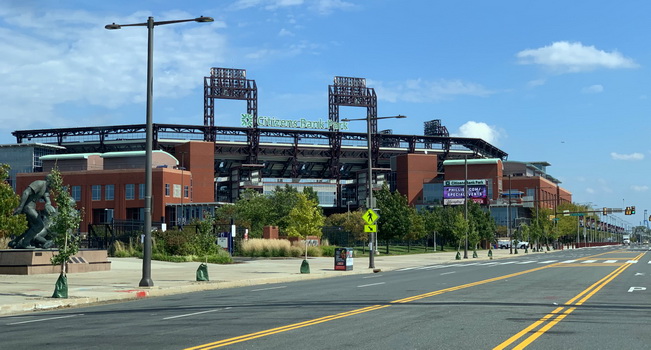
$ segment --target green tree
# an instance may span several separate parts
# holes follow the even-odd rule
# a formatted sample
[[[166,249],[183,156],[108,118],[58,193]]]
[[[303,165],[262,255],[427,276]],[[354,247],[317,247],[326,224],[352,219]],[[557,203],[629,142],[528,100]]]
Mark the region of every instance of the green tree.
[[[312,201],[317,204],[317,207],[319,204],[319,199],[317,193],[314,189],[313,187],[309,187],[305,186],[303,190],[303,194],[307,197],[307,199]]]
[[[452,232],[454,239],[458,244],[457,247],[459,248],[456,250],[460,250],[463,241],[465,241],[465,235],[468,231],[470,227],[468,221],[465,219],[463,214],[457,211],[452,217]]]
[[[50,259],[53,265],[61,264],[61,273],[55,285],[54,298],[68,298],[68,289],[66,271],[67,261],[79,251],[79,237],[76,233],[79,227],[81,221],[82,215],[76,208],[76,201],[69,195],[68,188],[63,185],[63,180],[61,175],[56,167],[50,172],[51,180],[51,191],[57,206],[57,213],[53,216],[50,231],[54,235],[53,239],[58,249],[58,253]]]
[[[8,237],[12,235],[19,235],[26,231],[28,227],[26,218],[24,214],[16,215],[13,214],[15,209],[19,206],[20,201],[20,197],[14,193],[13,188],[7,183],[10,167],[6,164],[0,164],[0,238],[4,237]]]
[[[290,223],[289,214],[292,209],[297,205],[298,199],[298,193],[297,189],[286,184],[285,187],[277,186],[269,196],[270,203],[272,224],[278,226],[281,233],[287,234],[286,230]]]
[[[364,226],[365,222],[363,221],[362,216],[364,212],[360,209],[353,212],[340,213],[336,213],[332,214],[325,219],[325,226],[341,226],[346,231],[352,233],[356,241],[368,241],[368,234],[364,232]]]
[[[240,200],[235,203],[234,210],[228,209],[224,209],[218,212],[218,215],[221,220],[230,220],[230,218],[237,219],[242,226],[249,228],[251,238],[261,238],[263,234],[263,227],[267,225],[276,225],[274,210],[270,199],[256,191],[248,189],[242,193]]]
[[[423,216],[419,215],[415,208],[409,207],[409,217],[410,223],[408,229],[403,237],[408,243],[408,253],[410,250],[412,241],[421,239],[426,236],[425,221]]]
[[[473,235],[476,232],[477,237],[473,236],[473,245],[476,250],[479,240],[485,240],[489,245],[495,242],[495,236],[497,229],[495,222],[490,213],[482,208],[479,204],[473,202],[469,202],[468,211],[468,217],[472,225]]]
[[[378,229],[379,237],[386,240],[386,254],[389,254],[389,244],[390,240],[404,235],[410,228],[410,209],[408,206],[406,197],[400,194],[398,191],[390,192],[387,185],[384,185],[381,190],[377,192],[377,205],[380,211],[380,218],[378,221]]]
[[[418,212],[423,219],[424,229],[426,233],[426,237],[432,234],[436,237],[436,235],[440,230],[442,218],[441,217],[442,208],[434,208],[431,210],[423,209]],[[433,243],[436,245],[436,242]]]
[[[314,236],[321,237],[322,233],[322,229],[325,219],[316,203],[310,200],[303,194],[297,194],[297,202],[295,207],[289,212],[288,219],[289,224],[286,229],[288,236],[305,239],[309,236]],[[307,257],[307,244],[306,246],[306,259]]]

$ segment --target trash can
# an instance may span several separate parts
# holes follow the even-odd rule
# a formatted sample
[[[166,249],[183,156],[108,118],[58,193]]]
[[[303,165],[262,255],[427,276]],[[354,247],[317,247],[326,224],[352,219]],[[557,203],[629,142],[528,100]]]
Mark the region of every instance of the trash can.
[[[339,270],[348,271],[353,270],[353,248],[335,248],[335,264],[334,269]]]

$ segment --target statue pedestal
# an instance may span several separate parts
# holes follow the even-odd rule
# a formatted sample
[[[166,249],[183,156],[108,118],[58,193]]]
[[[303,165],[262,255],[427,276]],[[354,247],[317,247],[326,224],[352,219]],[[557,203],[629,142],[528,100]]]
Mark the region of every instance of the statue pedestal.
[[[60,265],[52,265],[50,258],[59,251],[56,249],[6,249],[0,251],[0,274],[19,275],[46,274],[51,274],[60,273],[61,269]],[[98,271],[106,271],[110,270],[110,263],[106,250],[90,250],[80,250],[77,254],[70,258],[67,267],[67,273],[74,273]]]

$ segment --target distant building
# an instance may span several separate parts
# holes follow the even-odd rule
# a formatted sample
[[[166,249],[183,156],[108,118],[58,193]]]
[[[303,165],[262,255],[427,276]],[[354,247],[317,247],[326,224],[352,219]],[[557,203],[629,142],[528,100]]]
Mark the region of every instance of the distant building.
[[[42,161],[39,157],[46,155],[53,154],[60,150],[66,149],[65,147],[54,145],[38,143],[26,143],[22,144],[12,144],[0,145],[0,164],[7,164],[11,167],[9,174],[8,182],[16,191],[16,174],[21,173],[29,173],[42,171]]]

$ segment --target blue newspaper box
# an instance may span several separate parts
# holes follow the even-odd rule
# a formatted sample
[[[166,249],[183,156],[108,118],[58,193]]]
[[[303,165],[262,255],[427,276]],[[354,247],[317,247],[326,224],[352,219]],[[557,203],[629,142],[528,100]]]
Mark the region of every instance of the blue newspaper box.
[[[334,270],[341,270],[348,271],[353,270],[353,248],[335,248],[335,263]]]

